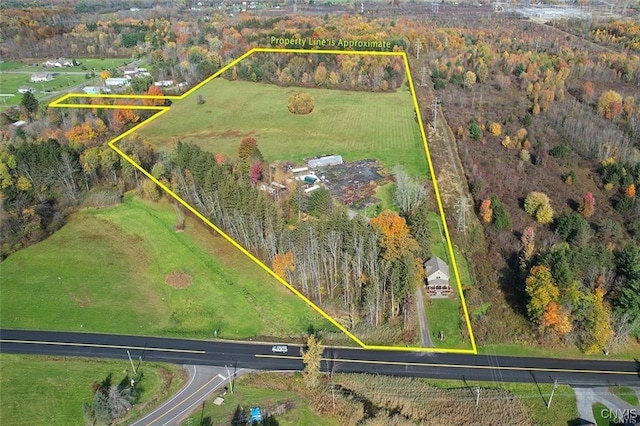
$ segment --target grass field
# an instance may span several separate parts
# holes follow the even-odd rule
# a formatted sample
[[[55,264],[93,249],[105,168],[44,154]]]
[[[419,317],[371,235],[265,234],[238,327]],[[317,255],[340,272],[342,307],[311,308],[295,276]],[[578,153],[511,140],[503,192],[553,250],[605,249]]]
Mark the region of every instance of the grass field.
[[[36,90],[34,96],[38,99],[50,94],[46,92],[62,92],[69,88],[85,82],[89,86],[94,79],[87,80],[83,74],[61,74],[55,77],[52,81],[40,83],[30,83],[31,73],[11,74],[0,72],[0,94],[12,94],[15,96],[7,97],[3,96],[0,102],[0,108],[21,104],[20,103],[24,94],[18,93],[18,88],[22,86],[30,87]]]
[[[634,390],[630,388],[621,386],[614,386],[609,388],[610,391],[624,401],[631,405],[635,407],[640,405],[640,400],[639,402],[638,396]]]
[[[127,360],[118,361],[93,359],[48,357],[6,354],[0,354],[0,417],[2,424],[13,425],[84,425],[82,403],[92,401],[91,384],[95,381],[102,381],[111,373],[115,384],[125,376],[125,369],[130,368]],[[144,363],[141,368],[144,375],[138,386],[139,395],[138,406],[134,406],[131,415],[135,417],[142,415],[141,409],[145,404],[152,406],[167,398],[179,389],[184,382],[184,373],[179,366],[152,363]],[[172,377],[171,383],[165,383],[163,378],[168,374]]]
[[[188,219],[185,233],[174,233],[175,213],[167,202],[152,205],[128,195],[123,205],[99,210],[85,210],[73,216],[67,225],[46,240],[13,254],[1,264],[3,280],[0,289],[0,313],[3,327],[108,332],[134,334],[213,337],[215,330],[220,338],[251,338],[262,336],[294,339],[304,333],[310,325],[320,330],[334,328],[323,320],[296,296],[292,294],[220,237],[211,236],[198,221]],[[164,283],[167,275],[175,271],[183,271],[192,277],[192,283],[187,288],[175,289]]]
[[[239,81],[229,81],[218,78],[171,107],[171,111],[140,130],[141,137],[160,147],[170,147],[176,141],[192,142],[212,152],[223,152],[236,157],[241,138],[250,135],[256,138],[260,149],[267,161],[286,160],[302,163],[303,159],[326,154],[341,154],[346,161],[374,157],[390,168],[401,163],[408,172],[415,176],[427,177],[427,164],[410,94],[405,88],[392,93],[355,92],[321,89],[282,88],[272,85]],[[315,109],[310,115],[294,115],[287,110],[287,100],[290,94],[302,90],[315,96]],[[206,101],[198,106],[198,95]]]
[[[320,416],[314,413],[309,406],[309,402],[293,390],[287,391],[275,390],[259,386],[252,385],[252,377],[244,376],[235,381],[234,393],[228,393],[225,397],[224,405],[216,406],[211,403],[205,404],[204,409],[200,410],[190,418],[191,424],[229,425],[237,406],[244,407],[248,412],[251,407],[259,407],[263,410],[271,410],[281,404],[288,403],[294,407],[281,415],[273,416],[276,422],[267,424],[289,425],[339,426],[337,420],[327,417]],[[300,381],[300,374],[290,375],[292,381],[296,380]],[[287,380],[281,375],[277,380]]]
[[[433,342],[435,347],[444,348],[462,348],[466,349],[470,348],[470,343],[462,337],[461,328],[467,326],[460,321],[463,321],[460,312],[460,299],[457,297],[449,299],[429,299],[425,300],[425,308],[429,330]],[[439,333],[441,330],[444,335],[444,340],[439,340]]]

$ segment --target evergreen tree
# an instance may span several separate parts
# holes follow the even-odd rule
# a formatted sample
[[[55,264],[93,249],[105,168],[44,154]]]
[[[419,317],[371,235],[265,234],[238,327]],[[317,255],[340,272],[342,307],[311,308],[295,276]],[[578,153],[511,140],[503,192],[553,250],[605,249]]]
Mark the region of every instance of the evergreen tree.
[[[27,91],[23,96],[21,103],[21,104],[29,114],[33,114],[38,111],[39,106],[39,102],[38,101],[33,94],[29,91]]]

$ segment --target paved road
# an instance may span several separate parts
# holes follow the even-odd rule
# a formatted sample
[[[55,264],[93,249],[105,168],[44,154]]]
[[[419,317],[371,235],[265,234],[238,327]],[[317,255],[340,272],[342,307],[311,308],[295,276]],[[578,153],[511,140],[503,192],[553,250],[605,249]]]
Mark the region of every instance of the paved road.
[[[250,370],[234,370],[233,366],[228,367],[218,367],[195,365],[185,365],[189,378],[187,384],[175,395],[153,411],[129,426],[159,426],[179,424],[195,411],[208,399],[225,385],[229,383],[229,376],[236,377]]]
[[[481,355],[465,355],[401,351],[368,350],[340,347],[329,347],[325,349],[322,367],[323,371],[346,372],[358,372],[387,375],[506,382],[554,382],[579,386],[640,385],[640,361],[579,360]],[[0,329],[0,352],[127,359],[127,349],[135,359],[141,356],[144,360],[183,364],[221,366],[234,365],[238,368],[247,368],[267,370],[303,370],[303,365],[298,346],[290,344],[288,354],[272,354],[270,344],[195,340],[101,334]]]

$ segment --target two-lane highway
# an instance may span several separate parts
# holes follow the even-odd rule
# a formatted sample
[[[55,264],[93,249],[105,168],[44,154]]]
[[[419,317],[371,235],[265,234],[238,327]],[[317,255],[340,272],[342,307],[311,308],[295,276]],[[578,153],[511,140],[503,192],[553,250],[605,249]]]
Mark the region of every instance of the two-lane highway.
[[[552,382],[557,379],[559,383],[574,385],[640,385],[640,360],[628,361],[588,360],[480,355],[464,355],[399,351],[369,350],[340,347],[325,348],[323,371],[368,373],[400,376],[509,382]],[[270,344],[214,341],[103,334],[0,329],[0,352],[126,359],[128,350],[132,357],[146,360],[182,364],[222,366],[233,365],[237,368],[247,368],[265,370],[303,370],[299,346],[289,345],[289,352],[285,354],[272,353]]]

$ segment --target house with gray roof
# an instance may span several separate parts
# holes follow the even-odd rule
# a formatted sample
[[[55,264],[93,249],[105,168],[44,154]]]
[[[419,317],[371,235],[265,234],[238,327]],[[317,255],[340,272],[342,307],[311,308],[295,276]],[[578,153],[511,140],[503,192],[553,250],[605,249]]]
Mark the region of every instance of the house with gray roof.
[[[442,259],[436,256],[426,261],[424,265],[427,277],[426,288],[427,286],[427,294],[432,298],[446,298],[451,295],[452,291],[450,283],[449,267]]]

